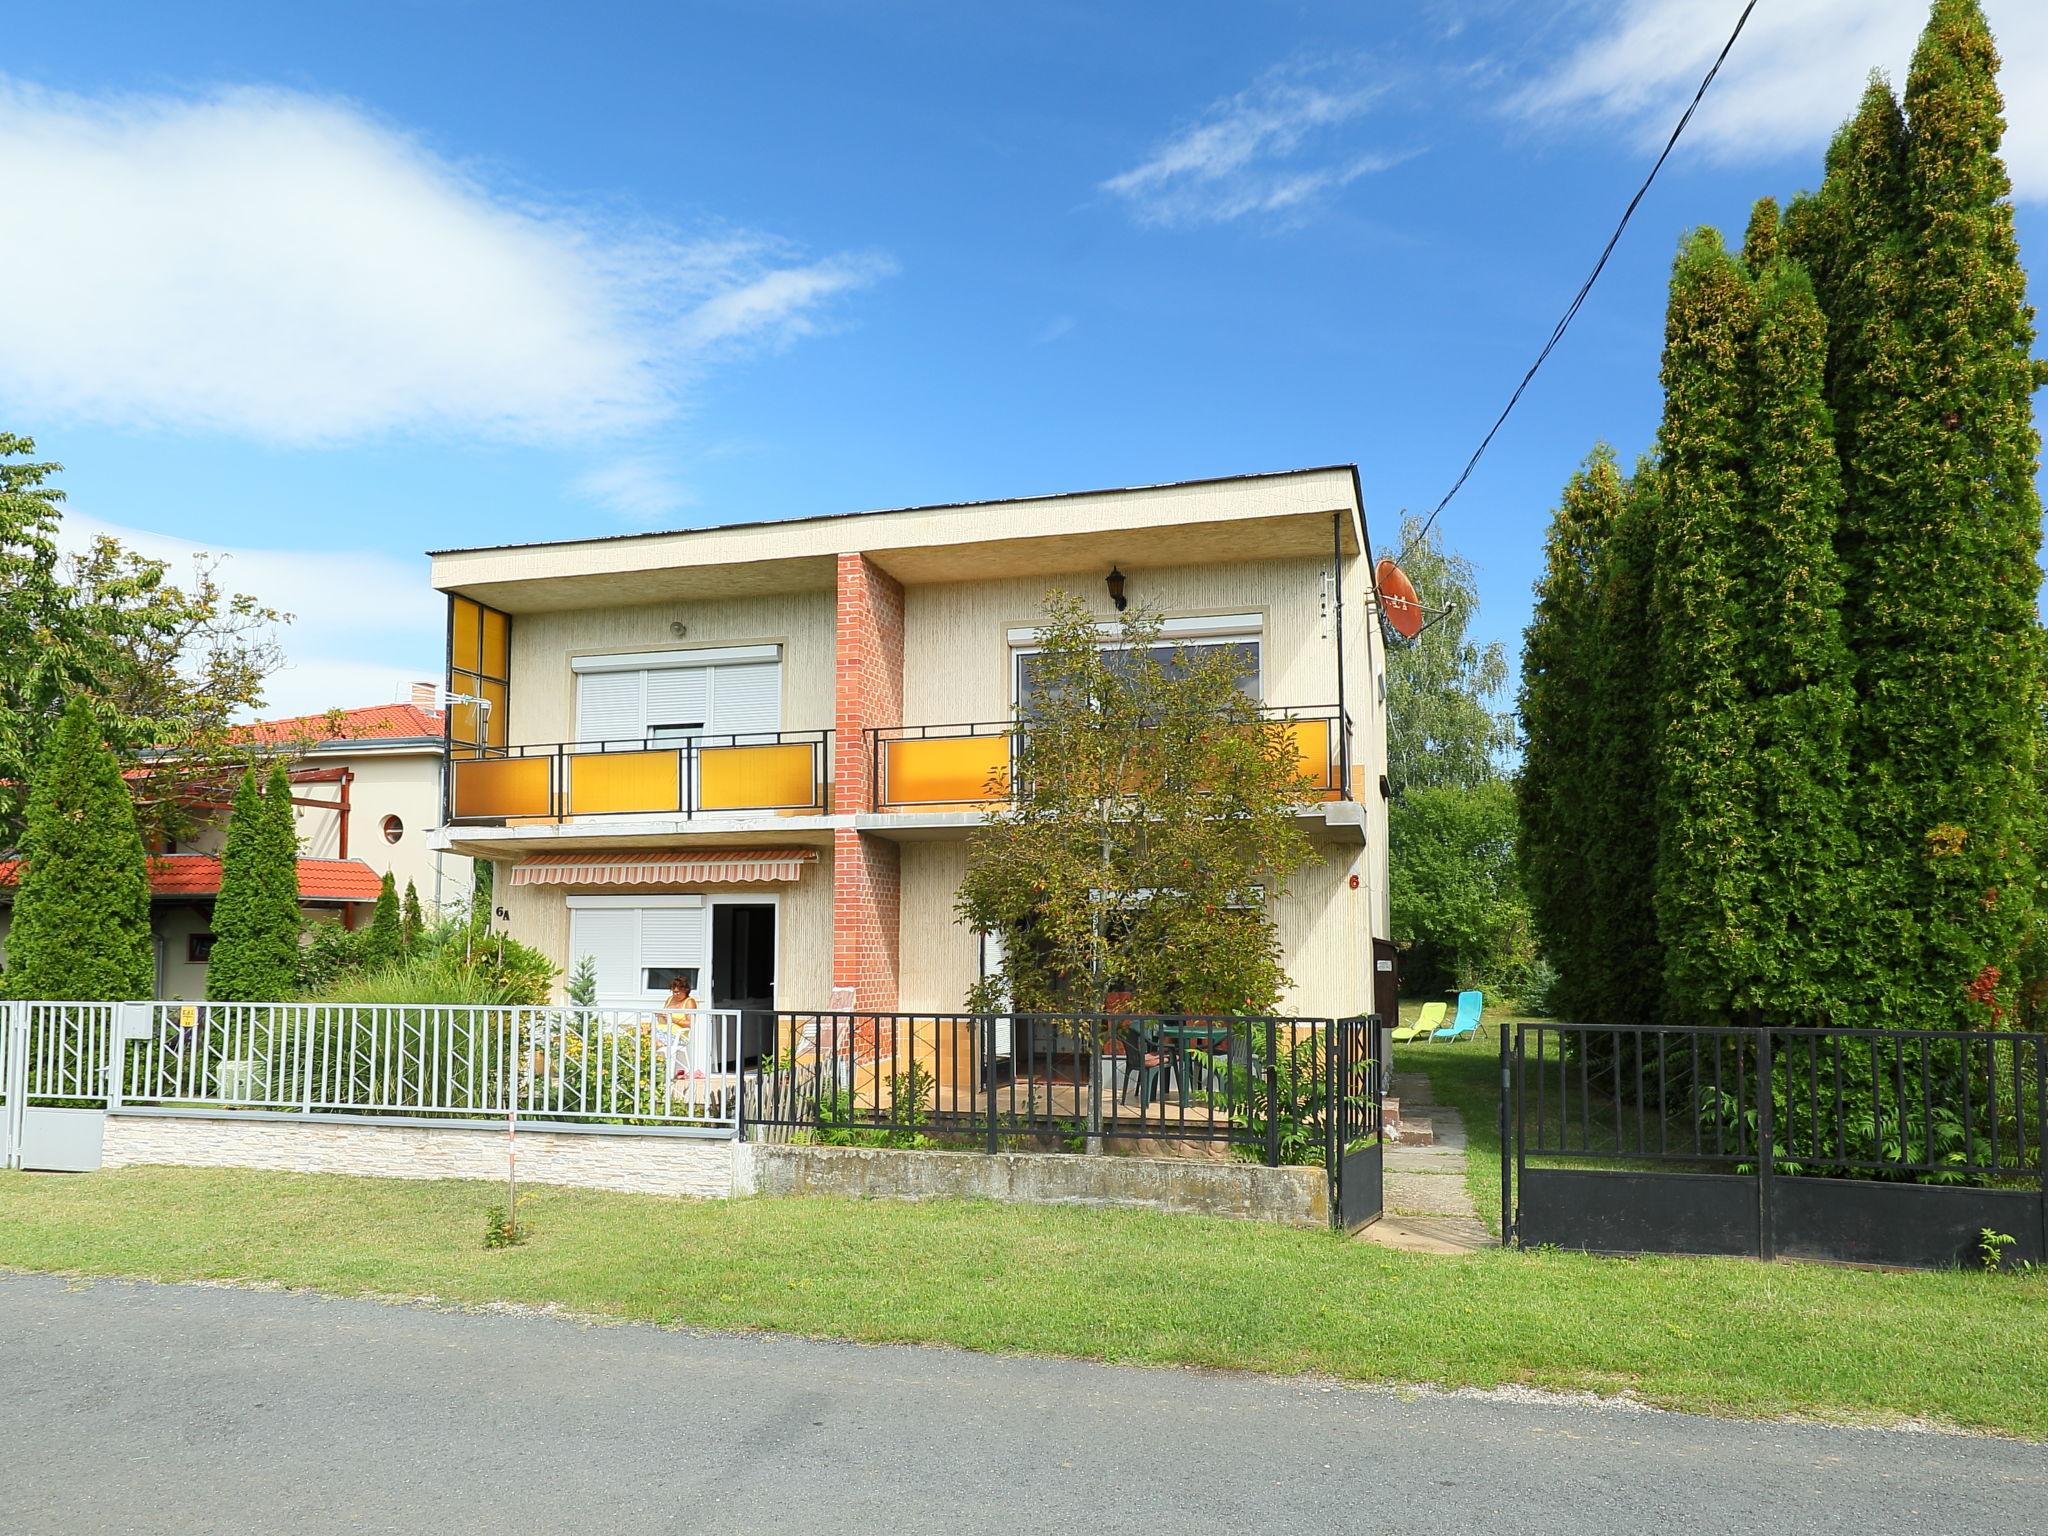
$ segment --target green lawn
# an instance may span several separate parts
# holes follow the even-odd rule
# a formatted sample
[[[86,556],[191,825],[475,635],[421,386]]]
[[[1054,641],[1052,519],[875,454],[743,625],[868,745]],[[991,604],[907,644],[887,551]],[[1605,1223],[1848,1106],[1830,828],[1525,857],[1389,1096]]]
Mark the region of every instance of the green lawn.
[[[328,1292],[556,1306],[583,1314],[722,1329],[767,1329],[868,1341],[934,1341],[976,1349],[1331,1375],[1383,1382],[1631,1391],[1656,1404],[1745,1415],[1797,1414],[1868,1422],[1917,1417],[2048,1438],[2048,1353],[2035,1346],[2048,1304],[2048,1277],[1881,1273],[1733,1261],[1607,1260],[1550,1252],[1428,1257],[1256,1224],[1099,1209],[767,1199],[719,1204],[536,1188],[521,1200],[534,1236],[517,1249],[482,1249],[483,1214],[496,1186],[209,1170],[133,1169],[81,1176],[0,1174],[0,1266],[87,1274],[267,1282]]]

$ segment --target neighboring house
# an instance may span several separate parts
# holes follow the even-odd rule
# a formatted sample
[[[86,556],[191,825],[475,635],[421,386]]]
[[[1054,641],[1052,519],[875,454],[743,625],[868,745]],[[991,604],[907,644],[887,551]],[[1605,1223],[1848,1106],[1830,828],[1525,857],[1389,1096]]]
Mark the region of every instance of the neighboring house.
[[[412,882],[427,914],[463,912],[469,904],[473,875],[471,860],[433,846],[440,825],[446,750],[444,714],[429,707],[436,690],[422,683],[413,689],[420,702],[383,704],[319,715],[261,722],[244,729],[249,739],[298,753],[293,779],[298,802],[298,828],[302,853],[317,858],[355,859],[382,875],[390,872],[400,892]]]
[[[602,1003],[655,1004],[679,975],[715,1007],[956,1011],[989,955],[954,913],[971,829],[983,819],[989,774],[1009,762],[1008,733],[1049,589],[1072,591],[1110,624],[1112,571],[1131,600],[1163,614],[1170,639],[1244,650],[1266,706],[1298,716],[1295,736],[1323,791],[1303,817],[1325,858],[1268,896],[1294,984],[1285,1006],[1309,1016],[1371,1011],[1388,928],[1384,668],[1356,470],[1346,466],[1180,484],[434,554],[432,581],[450,597],[449,850],[497,862],[496,904],[509,911],[509,931],[565,967],[592,956]]]
[[[387,870],[401,890],[413,881],[427,910],[462,910],[470,900],[472,861],[429,846],[439,822],[445,749],[443,715],[409,703],[380,705],[324,715],[260,722],[241,729],[244,740],[294,754],[292,781],[301,851],[298,873],[301,908],[310,915],[354,926],[369,921]],[[212,938],[211,922],[233,785],[227,780],[184,789],[193,825],[184,837],[150,852],[151,914],[156,951],[157,997],[180,1000],[204,999]],[[0,860],[0,950],[4,944],[19,865]]]

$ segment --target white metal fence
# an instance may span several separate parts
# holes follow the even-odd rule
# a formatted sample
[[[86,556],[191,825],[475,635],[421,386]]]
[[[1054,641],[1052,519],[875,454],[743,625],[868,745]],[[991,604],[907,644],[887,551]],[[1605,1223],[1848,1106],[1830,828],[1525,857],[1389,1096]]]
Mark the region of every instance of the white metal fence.
[[[12,1084],[29,1105],[104,1106],[115,1112],[352,1116],[432,1122],[514,1120],[595,1128],[731,1130],[738,1123],[740,1020],[738,1012],[298,1003],[31,1003],[16,1004],[9,1036],[15,1057],[0,1074],[0,1092]]]

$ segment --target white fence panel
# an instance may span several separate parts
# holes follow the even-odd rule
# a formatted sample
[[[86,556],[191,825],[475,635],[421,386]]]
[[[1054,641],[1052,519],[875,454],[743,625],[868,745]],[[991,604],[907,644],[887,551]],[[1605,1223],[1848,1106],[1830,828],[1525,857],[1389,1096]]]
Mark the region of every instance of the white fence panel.
[[[417,1120],[507,1120],[598,1126],[729,1129],[737,1125],[740,1016],[737,1012],[468,1006],[164,1003],[154,1005],[152,1028],[125,1047],[115,1097],[119,1109],[201,1112],[240,1111],[307,1116],[356,1115]]]

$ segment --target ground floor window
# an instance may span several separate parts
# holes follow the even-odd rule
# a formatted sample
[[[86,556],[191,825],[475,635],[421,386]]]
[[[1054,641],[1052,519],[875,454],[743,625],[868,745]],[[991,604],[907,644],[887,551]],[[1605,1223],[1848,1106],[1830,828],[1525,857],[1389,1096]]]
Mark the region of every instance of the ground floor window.
[[[599,1005],[618,1007],[660,1006],[679,982],[705,1006],[766,1011],[775,1006],[777,904],[769,897],[678,895],[568,897],[570,924],[569,967],[572,972],[587,958],[593,966]]]

